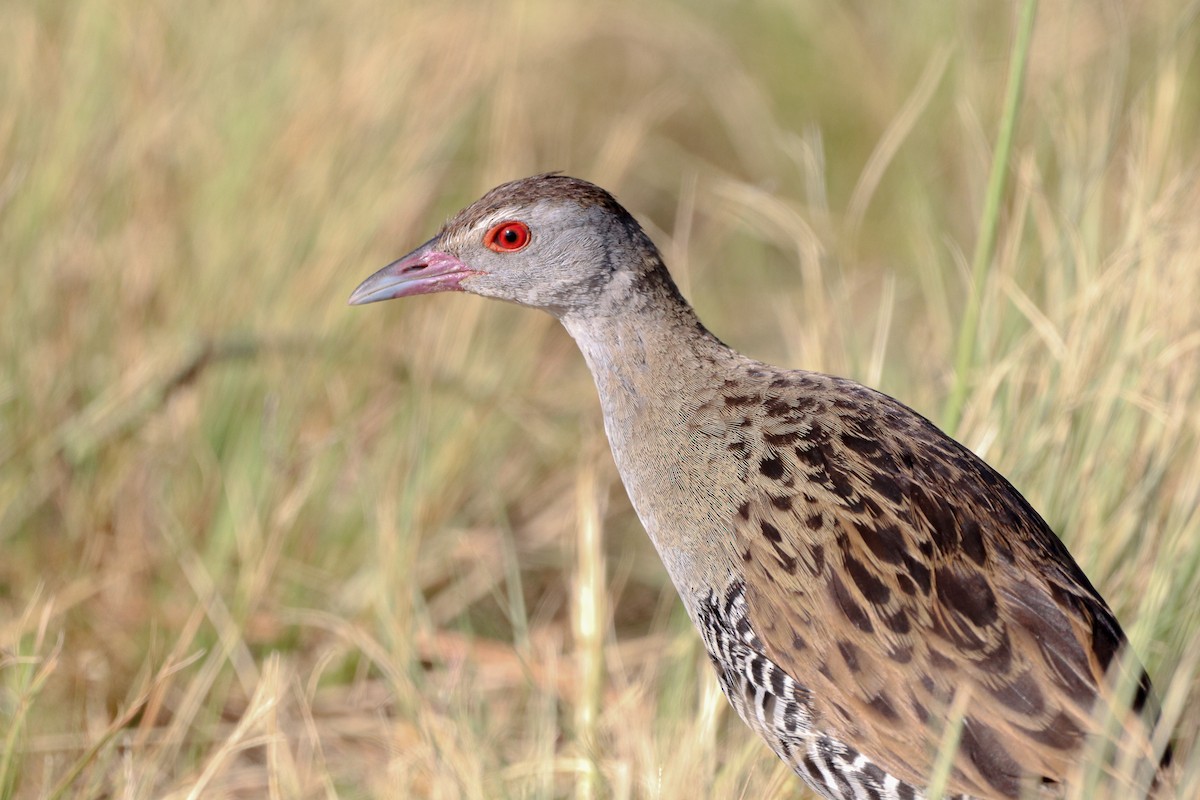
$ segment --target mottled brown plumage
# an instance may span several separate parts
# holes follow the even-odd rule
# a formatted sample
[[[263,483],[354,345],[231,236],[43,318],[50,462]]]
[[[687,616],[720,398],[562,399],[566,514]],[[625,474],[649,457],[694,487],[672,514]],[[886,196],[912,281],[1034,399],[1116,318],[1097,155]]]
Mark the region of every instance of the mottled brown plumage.
[[[1060,795],[1075,778],[1089,736],[1098,735],[1097,710],[1121,720],[1111,744],[1119,757],[1152,775],[1158,762],[1144,717],[1152,718],[1149,680],[1125,653],[1125,637],[1109,608],[1044,521],[1003,477],[915,412],[891,398],[846,379],[761,364],[730,350],[703,327],[678,292],[653,245],[628,213],[605,191],[577,179],[545,174],[500,186],[460,213],[434,239],[365,281],[351,299],[358,303],[441,290],[469,291],[551,311],[577,341],[596,381],[613,454],[628,493],[704,641],[725,692],[743,719],[809,784],[827,798],[922,798],[948,724],[961,726],[946,793],[981,798]],[[1116,689],[1123,674],[1136,689],[1132,703],[1121,704]]]

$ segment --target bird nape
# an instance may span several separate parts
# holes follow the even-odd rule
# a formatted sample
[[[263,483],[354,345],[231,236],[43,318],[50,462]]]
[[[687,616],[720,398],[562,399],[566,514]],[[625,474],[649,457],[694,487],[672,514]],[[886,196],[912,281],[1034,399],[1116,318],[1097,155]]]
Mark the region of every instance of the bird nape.
[[[614,459],[631,500],[702,638],[723,690],[744,721],[821,796],[835,799],[924,797],[949,725],[958,738],[945,779],[945,796],[1000,798],[1065,796],[1089,767],[1085,754],[1095,754],[1144,795],[1160,782],[1167,756],[1155,749],[1152,689],[1110,608],[1039,514],[1000,474],[914,411],[890,397],[844,378],[770,366],[736,353],[707,331],[678,291],[655,246],[628,212],[605,190],[581,180],[548,173],[500,185],[452,218],[435,237],[364,281],[349,298],[352,305],[439,291],[464,291],[546,310],[558,318],[580,347],[596,383]]]

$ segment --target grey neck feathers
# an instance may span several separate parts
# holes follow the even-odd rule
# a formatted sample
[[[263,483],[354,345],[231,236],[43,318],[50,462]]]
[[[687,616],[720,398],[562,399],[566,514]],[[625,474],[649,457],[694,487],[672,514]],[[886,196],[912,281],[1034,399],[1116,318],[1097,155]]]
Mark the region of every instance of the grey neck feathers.
[[[657,254],[644,254],[648,264],[643,270],[616,270],[593,305],[582,311],[574,311],[560,317],[563,325],[578,344],[596,381],[607,416],[619,399],[605,394],[624,393],[629,401],[653,397],[658,400],[677,395],[681,384],[691,383],[703,372],[736,355],[705,328],[681,294]]]
[[[587,312],[564,315],[561,320],[580,348],[595,380],[603,411],[605,428],[623,484],[690,612],[695,610],[705,586],[720,585],[734,560],[724,539],[695,535],[699,531],[718,530],[734,513],[706,488],[710,485],[692,473],[693,464],[680,456],[695,448],[693,419],[699,403],[723,385],[721,377],[743,359],[703,328],[692,309],[679,294],[664,267],[643,272],[616,272],[599,303]]]

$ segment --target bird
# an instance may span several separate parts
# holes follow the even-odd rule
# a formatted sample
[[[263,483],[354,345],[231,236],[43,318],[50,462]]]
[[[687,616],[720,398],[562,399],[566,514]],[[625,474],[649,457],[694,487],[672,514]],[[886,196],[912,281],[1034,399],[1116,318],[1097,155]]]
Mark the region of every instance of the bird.
[[[1112,610],[1050,527],[1018,491],[982,459],[899,400],[843,377],[767,365],[736,352],[708,330],[681,294],[651,238],[609,192],[591,183],[554,172],[501,184],[455,215],[429,241],[365,279],[351,294],[350,305],[438,292],[467,292],[545,311],[556,317],[580,348],[599,395],[605,430],[622,484],[703,642],[721,688],[737,713],[812,790],[828,800],[910,800],[926,797],[947,742],[955,744],[941,778],[945,798],[1061,797],[1078,788],[1087,752],[1108,749],[1109,759],[1158,776],[1170,761],[1169,748],[1154,744],[1156,711],[1150,679],[1137,661]]]

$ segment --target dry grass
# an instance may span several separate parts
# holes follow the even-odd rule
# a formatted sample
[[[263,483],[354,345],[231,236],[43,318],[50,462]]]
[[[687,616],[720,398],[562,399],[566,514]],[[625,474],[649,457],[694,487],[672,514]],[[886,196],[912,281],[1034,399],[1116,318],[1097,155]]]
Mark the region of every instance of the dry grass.
[[[359,278],[424,239],[446,214],[500,180],[555,168],[610,186],[648,226],[706,321],[732,344],[762,359],[856,376],[935,416],[946,396],[1005,73],[1012,19],[1004,4],[661,3],[182,3],[7,3],[0,44],[0,797],[795,798],[795,782],[731,715],[607,459],[591,383],[571,343],[548,317],[459,295],[350,311],[343,302]],[[1176,720],[1188,798],[1200,795],[1200,605],[1200,64],[1196,2],[1088,3],[1043,2],[995,258],[986,278],[976,352],[958,435],[1008,475],[1048,517],[1125,622]]]

